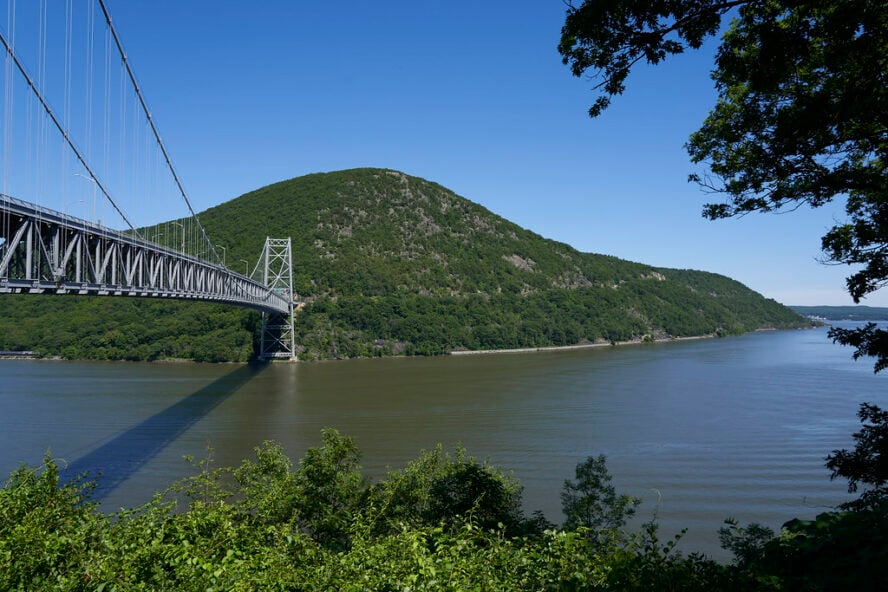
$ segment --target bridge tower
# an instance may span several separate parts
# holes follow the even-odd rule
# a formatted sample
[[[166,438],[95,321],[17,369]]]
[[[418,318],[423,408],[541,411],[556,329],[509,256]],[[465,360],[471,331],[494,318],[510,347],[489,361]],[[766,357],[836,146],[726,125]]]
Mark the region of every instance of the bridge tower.
[[[280,359],[296,360],[294,320],[294,301],[291,238],[277,239],[267,237],[262,254],[253,276],[261,270],[263,283],[273,292],[286,299],[289,304],[289,311],[285,313],[262,312],[262,320],[259,357],[261,360]]]

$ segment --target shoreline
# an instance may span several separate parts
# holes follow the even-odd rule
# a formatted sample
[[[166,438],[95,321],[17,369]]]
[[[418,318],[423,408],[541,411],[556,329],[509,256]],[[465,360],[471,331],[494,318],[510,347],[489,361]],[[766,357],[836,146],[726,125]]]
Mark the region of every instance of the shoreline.
[[[656,339],[638,339],[616,342],[599,341],[568,345],[476,350],[456,350],[433,355],[427,357],[448,356],[458,356],[554,352],[637,345],[659,344],[719,338],[718,334],[713,333],[697,336],[656,338]],[[179,358],[164,358],[152,360],[138,360],[116,359],[99,360],[86,358],[75,358],[69,359],[58,356],[44,356],[34,352],[0,352],[0,363],[4,360],[20,360],[81,362],[167,364],[184,364],[249,365],[260,363],[256,360],[211,362],[201,361]],[[270,360],[265,363],[315,363],[345,361],[351,359],[383,359],[417,357],[421,356],[390,355],[381,357],[351,358],[324,358],[304,360],[297,356],[297,360]],[[810,325],[805,327],[789,328],[765,327],[752,330],[747,333],[772,331],[814,329],[818,325]],[[25,353],[34,355],[16,355]]]
[[[452,351],[447,354],[452,356],[473,355],[506,354],[567,351],[609,347],[666,343],[718,338],[716,333],[698,336],[660,338],[646,341],[641,339],[617,342],[605,342],[578,344],[561,346],[546,346],[523,348],[479,350],[458,350]]]

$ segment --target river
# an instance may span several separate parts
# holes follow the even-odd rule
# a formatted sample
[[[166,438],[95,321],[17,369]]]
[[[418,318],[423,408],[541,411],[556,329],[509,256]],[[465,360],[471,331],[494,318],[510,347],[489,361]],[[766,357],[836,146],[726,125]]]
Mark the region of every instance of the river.
[[[777,527],[793,517],[809,518],[849,498],[843,482],[830,482],[823,458],[833,449],[852,446],[851,434],[859,427],[855,411],[862,400],[888,406],[888,375],[873,375],[871,361],[851,361],[851,350],[830,343],[824,329],[764,332],[729,338],[568,351],[424,358],[397,358],[258,366],[155,363],[151,364],[0,360],[0,472],[6,475],[22,462],[36,464],[48,449],[72,471],[103,471],[98,495],[105,510],[136,506],[190,470],[182,455],[204,456],[209,445],[218,464],[236,464],[265,439],[278,440],[294,461],[319,442],[321,429],[330,426],[354,437],[363,454],[364,471],[376,478],[440,443],[450,447],[458,443],[475,455],[512,470],[525,487],[525,508],[542,510],[551,521],[561,521],[559,491],[578,463],[591,454],[605,453],[617,489],[644,498],[638,514],[645,520],[657,513],[664,536],[688,528],[681,547],[720,556],[716,532],[726,517]]]

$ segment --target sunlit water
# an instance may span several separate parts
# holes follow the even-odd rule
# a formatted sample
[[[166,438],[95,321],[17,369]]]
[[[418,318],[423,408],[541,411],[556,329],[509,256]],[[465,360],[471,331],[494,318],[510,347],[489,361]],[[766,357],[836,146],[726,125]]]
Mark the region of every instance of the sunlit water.
[[[37,463],[46,450],[69,464],[69,471],[103,471],[99,494],[106,509],[137,505],[191,470],[182,455],[203,456],[209,444],[219,464],[236,464],[265,439],[279,440],[294,461],[319,441],[321,428],[331,426],[357,439],[366,472],[376,478],[438,444],[463,444],[471,453],[513,470],[525,487],[525,508],[543,510],[551,521],[561,522],[559,491],[578,463],[591,454],[604,453],[618,489],[645,499],[639,514],[647,519],[657,512],[664,536],[688,528],[681,547],[719,555],[716,532],[726,517],[776,526],[793,517],[810,517],[848,499],[843,482],[830,482],[823,458],[833,449],[852,446],[851,434],[859,427],[855,411],[862,400],[888,406],[888,375],[873,375],[871,361],[852,362],[851,350],[829,343],[825,329],[802,331],[768,332],[721,339],[560,352],[349,361],[265,366],[59,362],[0,360],[0,470],[5,475],[22,462]]]

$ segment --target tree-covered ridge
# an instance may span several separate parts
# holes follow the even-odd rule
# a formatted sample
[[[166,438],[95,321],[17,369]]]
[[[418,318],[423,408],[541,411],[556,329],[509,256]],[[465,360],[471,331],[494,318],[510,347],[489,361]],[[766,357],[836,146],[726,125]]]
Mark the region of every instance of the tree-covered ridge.
[[[264,236],[293,236],[297,294],[304,305],[297,319],[298,342],[304,347],[303,356],[385,355],[399,352],[434,354],[460,349],[485,349],[568,345],[577,343],[744,332],[762,327],[799,326],[800,320],[796,314],[725,277],[700,272],[661,269],[604,255],[582,253],[568,245],[543,238],[434,183],[389,169],[358,169],[300,177],[258,189],[200,215],[211,236],[258,251]],[[246,258],[248,251],[230,251],[230,257]]]
[[[612,285],[631,277],[651,276],[653,268],[611,257],[583,255],[568,245],[551,241],[518,226],[432,182],[391,170],[356,169],[329,173],[313,174],[273,184],[211,209],[200,215],[211,236],[238,246],[237,252],[229,249],[229,259],[253,257],[260,251],[265,235],[294,237],[294,265],[297,275],[297,293],[307,299],[324,295],[385,295],[393,291],[440,296],[463,296],[480,293],[516,292],[526,294],[554,288],[569,288]]]
[[[582,253],[568,245],[543,238],[434,183],[387,169],[357,169],[304,176],[264,187],[203,212],[200,217],[213,241],[226,247],[229,267],[256,260],[266,237],[292,237],[294,273],[299,310],[296,318],[299,355],[304,359],[406,354],[438,354],[459,350],[536,347],[738,333],[765,327],[797,327],[805,323],[796,313],[726,277],[697,271],[662,269],[605,255]],[[46,355],[106,359],[156,359],[182,357],[205,360],[246,360],[256,348],[255,314],[215,305],[79,298],[4,297],[0,299],[0,350],[36,350]]]

